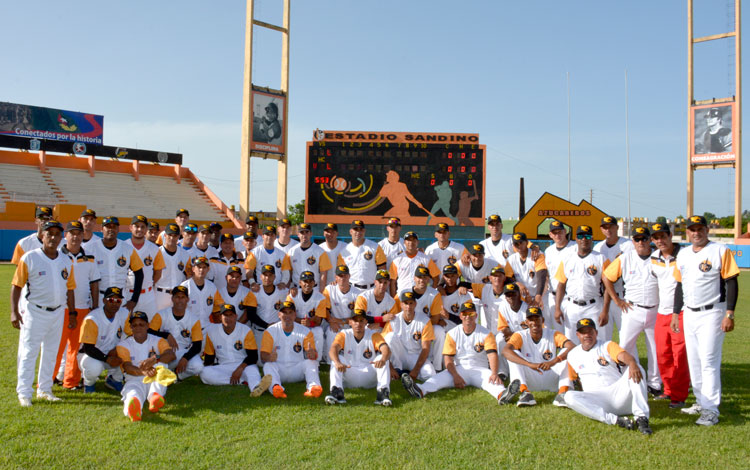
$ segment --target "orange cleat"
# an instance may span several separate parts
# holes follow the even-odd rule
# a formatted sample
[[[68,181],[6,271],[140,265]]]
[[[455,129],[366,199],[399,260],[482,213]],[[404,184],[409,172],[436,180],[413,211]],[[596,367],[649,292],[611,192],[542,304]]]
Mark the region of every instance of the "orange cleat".
[[[323,390],[321,386],[315,385],[308,390],[304,393],[304,396],[307,397],[317,398],[321,396]]]
[[[275,385],[272,390],[272,393],[275,398],[287,398],[287,396],[282,386],[278,385]]]
[[[157,412],[165,405],[165,401],[164,397],[159,394],[154,393],[149,400],[149,411],[153,413]]]
[[[136,398],[132,398],[128,405],[128,416],[132,422],[141,421],[141,405],[140,401]]]

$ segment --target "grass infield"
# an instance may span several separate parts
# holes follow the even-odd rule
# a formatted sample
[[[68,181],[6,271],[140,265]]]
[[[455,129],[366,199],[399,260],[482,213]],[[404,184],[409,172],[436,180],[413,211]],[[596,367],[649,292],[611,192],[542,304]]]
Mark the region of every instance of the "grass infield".
[[[280,401],[268,394],[252,400],[246,387],[208,387],[194,377],[169,389],[164,409],[156,415],[145,410],[142,423],[132,423],[123,415],[120,395],[97,383],[97,393],[87,396],[55,387],[54,392],[65,401],[59,403],[35,402],[31,409],[21,409],[15,395],[18,331],[10,327],[8,292],[14,266],[4,265],[0,267],[0,285],[4,285],[0,310],[0,402],[1,468],[246,468],[254,464],[267,468],[424,468],[459,467],[500,468],[513,463],[529,468],[670,468],[749,468],[750,426],[747,419],[750,412],[750,319],[745,315],[750,295],[741,275],[737,329],[725,338],[722,370],[723,390],[720,424],[709,429],[694,425],[695,418],[669,409],[667,403],[650,401],[653,435],[649,437],[590,420],[571,411],[551,406],[554,393],[534,393],[539,404],[534,408],[500,407],[485,391],[474,389],[441,391],[420,401],[409,397],[399,383],[392,384],[392,408],[374,407],[375,390],[346,390],[347,405],[334,407],[325,405],[322,398],[306,400],[302,383],[287,386],[288,399]],[[328,373],[325,365],[320,375],[325,389],[329,389]],[[642,339],[639,349],[645,355]]]

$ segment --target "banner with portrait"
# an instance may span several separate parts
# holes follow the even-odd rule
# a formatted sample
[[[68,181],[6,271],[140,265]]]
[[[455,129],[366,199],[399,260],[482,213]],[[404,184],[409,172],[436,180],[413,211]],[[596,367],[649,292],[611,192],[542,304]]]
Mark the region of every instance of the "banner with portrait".
[[[250,146],[251,151],[267,153],[283,154],[285,146],[285,135],[284,128],[286,124],[285,105],[286,96],[280,93],[265,91],[253,87],[251,104],[253,124]]]
[[[691,143],[690,156],[691,164],[703,164],[730,163],[735,161],[736,157],[733,142],[733,136],[737,135],[735,112],[736,108],[733,102],[726,103],[715,103],[697,106],[693,106],[689,115],[691,135]]]

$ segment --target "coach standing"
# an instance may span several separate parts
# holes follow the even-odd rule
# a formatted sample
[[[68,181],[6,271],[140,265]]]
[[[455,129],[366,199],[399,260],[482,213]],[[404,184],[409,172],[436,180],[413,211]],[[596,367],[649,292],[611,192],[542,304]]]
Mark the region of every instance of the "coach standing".
[[[62,239],[63,227],[58,221],[46,221],[42,227],[42,247],[29,251],[21,257],[12,281],[11,300],[11,323],[14,328],[21,328],[17,361],[18,375],[17,384],[17,391],[19,402],[23,407],[31,407],[31,397],[35,365],[41,348],[41,355],[38,379],[37,397],[51,401],[59,401],[52,393],[54,367],[64,321],[65,305],[71,311],[75,311],[73,263],[71,259],[58,251],[58,247]],[[26,297],[27,305],[23,317],[19,312],[19,301],[24,285],[28,289]]]
[[[710,426],[718,423],[721,388],[720,370],[724,335],[734,329],[734,311],[737,299],[739,270],[731,253],[726,246],[708,240],[707,220],[701,216],[691,216],[687,223],[687,232],[691,245],[679,251],[677,255],[674,276],[677,281],[674,312],[680,312],[684,302],[683,324],[690,376],[696,403],[689,408],[682,409],[682,413],[701,415],[695,424]],[[673,313],[671,327],[673,331],[679,331],[679,313]]]

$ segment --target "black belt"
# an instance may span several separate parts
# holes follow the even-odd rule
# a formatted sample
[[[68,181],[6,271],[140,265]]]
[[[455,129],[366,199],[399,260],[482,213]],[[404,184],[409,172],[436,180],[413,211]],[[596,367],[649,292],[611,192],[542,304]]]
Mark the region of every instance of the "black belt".
[[[170,293],[171,291],[171,289],[158,287],[155,287],[155,290],[159,291],[157,292]]]
[[[553,295],[556,295],[556,291],[554,291],[550,289],[549,292],[550,293]]]
[[[33,305],[42,310],[48,311],[49,312],[53,312],[60,308],[63,305],[59,305],[56,307],[45,307],[37,304],[33,304]]]
[[[369,285],[361,284],[352,284],[356,287],[362,289],[366,289],[370,288],[374,286],[374,283]]]
[[[569,297],[568,296],[568,300],[574,304],[580,306],[586,306],[592,304],[596,302],[596,299],[592,299],[587,301],[580,301],[574,300]]]
[[[707,305],[700,307],[694,307],[696,308],[690,307],[686,307],[689,309],[693,311],[705,311],[713,309],[714,305],[715,304],[707,304]]]
[[[651,309],[656,307],[656,305],[652,306],[648,306],[632,303],[634,302],[628,301],[627,302],[631,305],[632,305],[636,306],[640,308],[647,309]]]

